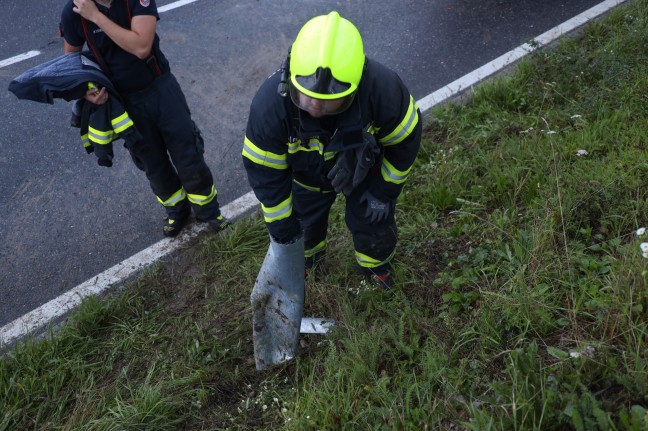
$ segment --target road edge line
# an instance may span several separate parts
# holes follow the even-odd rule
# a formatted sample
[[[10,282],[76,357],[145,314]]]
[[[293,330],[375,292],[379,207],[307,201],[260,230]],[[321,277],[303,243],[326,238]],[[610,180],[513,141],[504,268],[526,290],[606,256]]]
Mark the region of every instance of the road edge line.
[[[426,111],[439,104],[467,90],[517,62],[530,53],[546,46],[580,27],[584,24],[604,14],[613,8],[626,2],[629,0],[606,0],[540,35],[533,39],[531,43],[526,43],[502,55],[425,97],[420,100],[417,104],[422,112]]]

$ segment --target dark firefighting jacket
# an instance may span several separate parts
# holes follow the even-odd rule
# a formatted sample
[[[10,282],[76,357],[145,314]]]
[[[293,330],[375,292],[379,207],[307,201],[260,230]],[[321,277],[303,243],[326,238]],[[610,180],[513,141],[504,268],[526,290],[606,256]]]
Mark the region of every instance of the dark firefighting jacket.
[[[339,115],[315,119],[296,107],[289,97],[281,97],[277,91],[281,76],[278,72],[269,77],[256,94],[251,105],[242,154],[250,185],[260,202],[268,230],[274,238],[289,238],[300,229],[293,213],[292,192],[293,181],[302,187],[314,191],[332,191],[327,174],[334,165],[337,154],[357,148],[361,145],[363,130],[373,133],[381,148],[381,153],[373,170],[359,187],[365,187],[377,198],[386,202],[394,200],[399,196],[419,149],[422,129],[422,118],[413,98],[396,73],[368,58],[359,87],[351,107]]]
[[[125,142],[125,146],[129,148],[142,138],[125,109],[118,94],[110,81],[95,62],[90,59],[88,53],[75,52],[61,56],[23,72],[10,83],[9,88],[19,99],[29,100],[51,104],[56,97],[69,101],[80,99],[74,104],[78,119],[73,125],[80,128],[82,144],[88,153],[94,152],[98,159],[98,163],[103,166],[112,166],[113,153],[112,142],[121,137]],[[89,82],[99,87],[105,87],[109,94],[108,102],[101,105],[95,105],[84,100]]]

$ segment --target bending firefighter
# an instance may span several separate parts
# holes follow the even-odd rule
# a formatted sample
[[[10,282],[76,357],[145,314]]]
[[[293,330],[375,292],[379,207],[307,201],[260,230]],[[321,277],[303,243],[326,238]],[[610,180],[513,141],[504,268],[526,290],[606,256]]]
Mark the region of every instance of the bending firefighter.
[[[155,0],[69,0],[63,8],[60,27],[66,53],[81,51],[85,43],[103,71],[113,84],[117,94],[109,94],[106,88],[92,88],[85,94],[85,101],[95,105],[105,104],[111,96],[121,98],[127,112],[143,139],[127,147],[137,167],[145,172],[151,187],[158,200],[165,208],[167,215],[163,222],[163,234],[170,237],[176,236],[190,217],[192,207],[198,221],[208,222],[214,229],[220,230],[230,224],[220,213],[212,174],[204,159],[204,141],[198,128],[192,119],[185,97],[160,48],[156,28],[159,17]],[[101,131],[94,131],[94,137],[107,138]]]
[[[376,61],[365,57],[361,35],[355,26],[336,12],[310,19],[300,30],[281,69],[267,79],[258,91],[251,106],[243,150],[243,160],[250,184],[260,202],[268,230],[273,240],[281,244],[290,244],[303,235],[306,267],[313,267],[325,254],[329,212],[339,192],[346,197],[345,221],[353,237],[357,267],[364,274],[386,287],[392,286],[390,262],[394,256],[397,239],[397,230],[394,215],[396,201],[407,178],[420,146],[422,123],[421,115],[411,95],[396,73]]]

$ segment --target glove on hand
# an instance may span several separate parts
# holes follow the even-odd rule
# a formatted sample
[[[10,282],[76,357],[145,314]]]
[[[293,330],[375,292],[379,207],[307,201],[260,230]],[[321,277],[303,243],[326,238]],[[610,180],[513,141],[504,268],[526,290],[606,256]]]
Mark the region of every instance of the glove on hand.
[[[390,204],[381,201],[375,197],[367,190],[363,194],[360,199],[360,203],[367,202],[367,209],[365,215],[370,221],[371,224],[373,224],[384,221],[386,220],[390,212]]]
[[[353,178],[353,188],[357,187],[364,179],[368,173],[370,169],[375,165],[376,159],[380,153],[380,149],[373,134],[366,131],[363,134],[363,143],[360,149],[356,153],[356,157],[357,161]]]
[[[334,166],[327,175],[327,178],[331,180],[331,183],[335,191],[338,193],[342,191],[345,195],[349,195],[353,189],[353,175],[355,159],[350,152],[342,152],[337,155],[337,159]]]
[[[365,131],[363,134],[363,142],[360,148],[355,151],[350,151],[339,153],[335,164],[327,176],[328,179],[332,180],[332,185],[337,193],[341,191],[346,195],[350,195],[351,191],[361,183],[365,178],[370,170],[374,165],[377,157],[380,153],[380,148],[377,143],[374,136],[370,133]]]

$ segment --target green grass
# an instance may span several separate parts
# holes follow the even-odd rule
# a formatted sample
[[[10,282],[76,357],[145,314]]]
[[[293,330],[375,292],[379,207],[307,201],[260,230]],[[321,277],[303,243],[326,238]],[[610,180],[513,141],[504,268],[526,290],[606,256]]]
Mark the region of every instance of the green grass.
[[[642,257],[637,229],[648,223],[648,0],[637,0],[589,26],[577,40],[566,40],[554,49],[537,52],[520,64],[515,73],[480,86],[468,103],[440,106],[428,115],[423,147],[397,208],[400,238],[395,269],[398,284],[390,294],[370,289],[354,275],[352,246],[338,201],[331,219],[328,271],[316,272],[307,282],[305,315],[331,317],[338,322],[327,336],[303,335],[297,360],[259,373],[254,366],[249,296],[268,245],[268,235],[259,216],[241,220],[225,234],[209,235],[108,298],[86,301],[65,327],[46,340],[24,340],[0,360],[0,429],[5,430],[366,430],[472,429],[476,430],[647,430],[648,422],[648,259]]]

